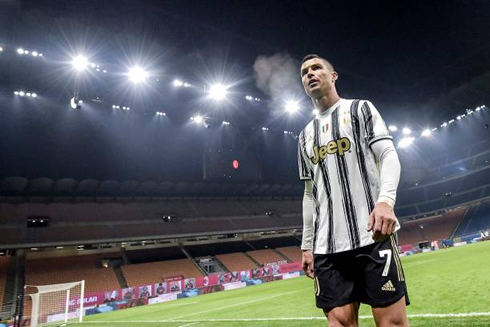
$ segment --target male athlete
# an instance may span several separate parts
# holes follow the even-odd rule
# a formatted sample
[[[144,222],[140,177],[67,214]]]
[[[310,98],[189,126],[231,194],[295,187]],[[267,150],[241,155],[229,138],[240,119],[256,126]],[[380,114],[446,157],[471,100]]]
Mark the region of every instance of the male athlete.
[[[303,60],[301,68],[301,79],[305,90],[320,113],[300,132],[298,157],[300,178],[306,182],[303,203],[303,219],[302,262],[305,273],[315,280],[316,305],[323,310],[331,326],[358,326],[358,310],[361,302],[371,306],[376,326],[409,326],[406,313],[406,306],[409,302],[395,238],[395,233],[400,227],[393,211],[400,174],[400,163],[389,132],[381,116],[371,102],[364,100],[351,100],[339,98],[335,84],[339,76],[327,60],[317,55],[307,55]]]

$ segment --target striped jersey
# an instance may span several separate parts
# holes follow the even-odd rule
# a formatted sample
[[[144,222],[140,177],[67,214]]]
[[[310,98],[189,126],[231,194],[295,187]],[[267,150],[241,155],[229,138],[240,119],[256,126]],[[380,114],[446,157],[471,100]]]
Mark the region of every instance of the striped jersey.
[[[328,254],[351,250],[374,243],[371,232],[367,232],[369,216],[377,201],[380,189],[380,170],[370,146],[375,142],[384,139],[392,139],[389,131],[379,113],[370,101],[363,100],[353,100],[341,99],[326,111],[317,115],[301,132],[298,139],[298,160],[300,180],[312,180],[314,211],[313,253],[318,254]]]

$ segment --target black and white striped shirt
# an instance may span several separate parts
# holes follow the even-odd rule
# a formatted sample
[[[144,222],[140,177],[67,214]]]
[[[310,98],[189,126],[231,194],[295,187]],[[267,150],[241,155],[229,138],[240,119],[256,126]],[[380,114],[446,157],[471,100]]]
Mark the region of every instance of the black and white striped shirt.
[[[315,254],[335,253],[354,249],[374,243],[371,232],[367,232],[369,216],[375,205],[380,191],[380,170],[370,146],[379,140],[392,138],[381,116],[371,102],[364,100],[354,100],[340,99],[336,104],[313,119],[299,135],[298,150],[299,175],[301,180],[311,180],[313,189],[314,214],[313,250]]]

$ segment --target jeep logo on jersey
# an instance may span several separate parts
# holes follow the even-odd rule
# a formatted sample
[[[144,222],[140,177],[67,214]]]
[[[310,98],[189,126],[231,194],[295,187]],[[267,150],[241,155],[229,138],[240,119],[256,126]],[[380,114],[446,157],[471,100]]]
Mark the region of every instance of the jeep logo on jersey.
[[[317,164],[321,160],[325,159],[328,154],[333,154],[337,153],[342,156],[345,152],[350,150],[351,146],[351,141],[346,137],[344,137],[339,139],[330,141],[327,144],[320,147],[316,146],[313,147],[314,156],[310,158],[310,159],[313,164]]]

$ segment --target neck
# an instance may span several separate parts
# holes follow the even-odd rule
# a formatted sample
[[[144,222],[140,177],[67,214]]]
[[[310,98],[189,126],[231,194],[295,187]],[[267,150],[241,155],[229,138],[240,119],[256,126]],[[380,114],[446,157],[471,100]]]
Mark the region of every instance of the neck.
[[[334,93],[327,95],[325,95],[317,99],[313,99],[313,102],[315,106],[320,112],[324,112],[331,107],[340,100],[340,98],[336,91]]]

